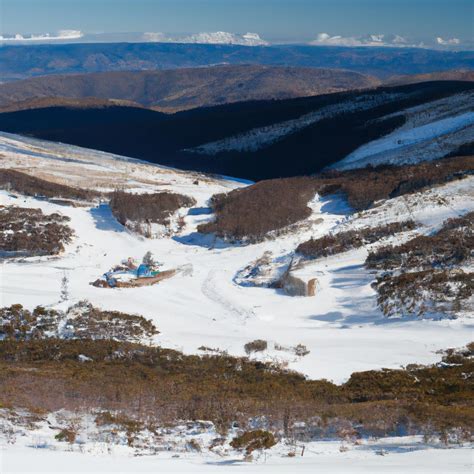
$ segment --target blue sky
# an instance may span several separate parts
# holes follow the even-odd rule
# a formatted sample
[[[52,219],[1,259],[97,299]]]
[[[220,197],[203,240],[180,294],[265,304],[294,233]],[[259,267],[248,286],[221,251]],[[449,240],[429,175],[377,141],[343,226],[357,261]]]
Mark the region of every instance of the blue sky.
[[[473,0],[467,0],[0,0],[2,33],[38,34],[67,29],[80,30],[85,33],[136,32],[191,33],[223,30],[236,33],[256,32],[265,38],[308,41],[325,32],[331,36],[354,37],[370,34],[395,34],[412,38],[458,38],[465,42],[473,39]]]

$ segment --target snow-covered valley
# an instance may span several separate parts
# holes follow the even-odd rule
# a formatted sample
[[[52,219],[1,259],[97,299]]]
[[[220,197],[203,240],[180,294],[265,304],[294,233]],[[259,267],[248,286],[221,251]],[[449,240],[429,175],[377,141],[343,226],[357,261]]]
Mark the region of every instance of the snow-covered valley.
[[[0,272],[0,307],[21,304],[30,310],[39,305],[62,310],[85,299],[102,309],[141,315],[153,321],[160,332],[152,343],[189,354],[204,354],[202,347],[218,349],[231,355],[245,356],[244,344],[256,339],[268,340],[268,349],[250,356],[260,360],[274,362],[307,375],[311,379],[326,379],[339,383],[345,382],[353,372],[385,368],[397,368],[410,364],[432,364],[440,359],[438,351],[451,347],[461,347],[472,340],[473,314],[466,312],[453,319],[437,317],[385,317],[377,306],[377,295],[371,285],[376,277],[363,266],[369,250],[381,244],[377,243],[311,262],[299,271],[317,279],[318,284],[315,296],[290,296],[280,289],[239,284],[236,275],[250,263],[270,251],[274,260],[291,258],[300,243],[326,234],[411,219],[417,224],[416,229],[405,235],[429,234],[440,227],[444,221],[474,211],[474,176],[470,176],[419,192],[389,199],[366,211],[352,213],[345,199],[339,195],[313,197],[310,217],[286,234],[251,245],[230,244],[212,236],[198,233],[196,226],[213,218],[208,202],[212,195],[247,186],[248,182],[175,170],[101,152],[45,142],[2,133],[0,137],[1,168],[13,168],[57,183],[100,190],[123,189],[137,193],[171,191],[191,196],[197,203],[183,214],[184,226],[169,237],[149,239],[133,233],[118,222],[106,202],[74,207],[0,190],[0,205],[42,209],[45,214],[58,213],[68,217],[75,236],[61,255],[2,260]],[[308,443],[305,457],[288,458],[286,447],[280,445],[253,464],[235,463],[235,452],[224,458],[211,454],[185,453],[174,459],[170,453],[161,453],[148,458],[132,459],[133,450],[118,447],[107,454],[103,445],[86,441],[76,449],[58,452],[58,443],[49,444],[47,425],[21,436],[15,445],[4,444],[0,453],[0,464],[9,472],[28,471],[32,463],[49,472],[67,472],[81,455],[81,471],[109,471],[219,472],[232,463],[232,470],[246,472],[313,472],[317,469],[334,472],[445,472],[469,472],[469,449],[441,450],[419,438],[403,437],[379,441],[369,440],[341,451],[341,442],[323,441]],[[129,257],[141,259],[148,250],[163,264],[163,270],[187,266],[193,270],[153,286],[137,288],[98,288],[90,285],[112,266]],[[291,348],[303,344],[310,352],[298,356]],[[67,280],[67,299],[61,293],[65,276]],[[371,152],[389,147],[385,142]],[[381,243],[393,243],[394,237],[388,237]],[[472,113],[466,113],[467,118],[472,127]],[[28,461],[21,457],[28,452]]]

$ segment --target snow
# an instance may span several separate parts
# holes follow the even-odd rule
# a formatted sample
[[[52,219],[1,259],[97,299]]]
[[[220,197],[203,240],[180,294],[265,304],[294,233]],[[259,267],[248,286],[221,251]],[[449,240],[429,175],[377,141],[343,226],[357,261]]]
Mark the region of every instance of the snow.
[[[213,44],[228,44],[250,46],[264,46],[270,44],[264,40],[256,33],[248,33],[241,35],[220,31],[217,32],[210,32],[198,33],[178,40],[177,42],[188,43]]]
[[[344,159],[330,167],[337,169],[348,169],[364,167],[368,165],[393,164],[399,165],[431,160],[443,157],[455,151],[462,145],[469,142],[472,138],[474,131],[473,92],[466,92],[416,106],[388,115],[379,119],[381,121],[399,116],[405,116],[405,123],[401,126],[386,136],[363,145],[351,153]]]
[[[290,120],[263,127],[256,128],[238,135],[225,138],[217,141],[204,144],[186,151],[202,154],[213,155],[221,152],[232,151],[254,151],[266,147],[288,135],[295,133],[304,128],[324,119],[331,118],[343,113],[353,112],[365,110],[396,100],[401,97],[401,94],[391,93],[384,93],[376,95],[369,94],[361,96],[357,101],[351,100],[341,102],[337,104],[323,107],[317,110],[303,115],[295,119]]]
[[[8,446],[0,456],[0,466],[3,473],[37,472],[57,473],[89,473],[119,472],[136,473],[148,472],[177,473],[228,473],[292,473],[296,472],[309,473],[319,472],[335,474],[358,473],[374,473],[459,474],[472,472],[472,453],[468,448],[448,449],[441,449],[424,445],[414,437],[394,438],[371,442],[344,452],[339,451],[341,444],[337,442],[316,442],[307,444],[304,456],[289,457],[278,451],[264,455],[253,463],[243,462],[241,456],[224,459],[206,454],[197,454],[185,453],[176,458],[172,453],[162,453],[158,455],[137,457],[116,453],[87,453],[41,449],[16,445]]]
[[[199,346],[218,348],[234,355],[244,355],[244,344],[255,339],[267,339],[270,348],[255,357],[284,364],[315,379],[324,378],[342,383],[355,371],[398,367],[412,363],[428,364],[439,360],[438,350],[464,345],[472,339],[473,314],[455,319],[384,318],[376,305],[376,296],[371,286],[374,277],[363,265],[368,249],[362,248],[313,262],[303,270],[318,279],[318,293],[313,297],[291,297],[276,289],[239,285],[235,278],[239,271],[269,250],[274,258],[285,260],[302,241],[327,233],[413,218],[420,226],[415,231],[427,233],[440,226],[443,220],[474,210],[474,176],[422,192],[389,200],[370,210],[352,215],[342,197],[314,197],[310,204],[313,212],[309,219],[281,236],[258,244],[243,246],[227,244],[196,232],[197,225],[212,218],[206,203],[212,194],[247,185],[235,180],[179,171],[105,153],[4,134],[0,134],[1,166],[26,170],[35,168],[35,175],[72,185],[109,189],[119,186],[138,192],[170,190],[194,197],[198,203],[185,217],[185,228],[173,238],[146,239],[127,230],[114,219],[107,204],[81,207],[68,207],[43,200],[0,192],[0,205],[40,208],[45,213],[58,212],[68,216],[76,236],[61,256],[26,258],[1,262],[0,272],[0,307],[20,303],[29,309],[39,305],[63,309],[85,299],[105,310],[115,310],[142,315],[153,320],[160,332],[153,342],[188,353],[201,353]],[[17,443],[3,448],[0,464],[2,472],[222,472],[316,472],[470,472],[470,452],[465,449],[437,449],[411,437],[367,441],[361,446],[350,446],[348,452],[339,452],[340,442],[316,442],[308,444],[305,457],[287,458],[288,449],[280,446],[252,464],[242,463],[239,457],[222,458],[206,453],[184,453],[173,459],[171,452],[137,458],[119,449],[106,454],[93,446],[84,446],[85,453],[62,451],[48,441],[43,449],[33,449],[29,437],[19,437]],[[149,287],[113,289],[96,288],[89,284],[118,262],[128,257],[140,259],[148,251],[165,264],[164,270],[192,264],[193,274],[183,274]],[[311,352],[299,357],[291,350],[279,350],[280,346],[291,348],[303,343]],[[67,275],[69,300],[61,302],[61,281]],[[386,456],[376,455],[381,449],[388,452]]]
[[[346,169],[363,167],[370,163],[374,165],[390,163],[405,164],[414,162],[413,151],[423,145],[437,140],[436,149],[431,153],[427,153],[424,146],[422,158],[416,161],[432,160],[446,155],[448,151],[440,145],[439,140],[451,134],[463,130],[471,137],[474,132],[474,112],[468,112],[460,115],[439,120],[417,127],[397,130],[382,138],[368,143],[360,147],[333,167],[339,169]],[[450,147],[452,151],[465,142],[463,133],[459,142],[450,140]],[[406,155],[407,159],[403,159],[401,155]]]
[[[0,467],[2,473],[37,472],[86,473],[105,472],[176,472],[183,473],[206,472],[287,473],[299,472],[364,473],[370,472],[411,473],[469,473],[472,466],[471,455],[468,445],[459,445],[454,449],[449,449],[438,441],[426,441],[420,436],[409,436],[362,439],[356,441],[326,440],[303,443],[282,439],[270,451],[254,453],[253,462],[243,462],[243,454],[231,448],[229,442],[236,433],[234,429],[230,430],[222,445],[208,449],[218,435],[212,423],[200,421],[179,424],[174,427],[156,428],[156,433],[145,429],[137,435],[133,446],[129,446],[124,428],[119,425],[96,426],[94,414],[80,414],[61,411],[48,414],[43,420],[25,424],[20,421],[23,413],[17,413],[14,418],[0,418]],[[54,437],[72,421],[77,438],[73,444],[58,440]]]
[[[169,35],[162,32],[148,32],[143,34],[143,39],[150,42],[179,43],[213,44],[237,45],[246,46],[266,46],[270,44],[259,36],[259,34],[250,32],[243,34],[232,33],[223,31],[217,31],[215,32],[202,32],[184,36]]]
[[[465,344],[472,338],[469,320],[386,320],[376,306],[376,296],[371,286],[374,277],[363,266],[367,249],[360,249],[318,261],[306,269],[318,279],[319,293],[313,297],[290,297],[275,289],[241,286],[234,280],[238,272],[270,250],[275,258],[285,258],[301,242],[328,232],[412,218],[428,227],[439,225],[445,219],[473,210],[473,176],[427,192],[390,200],[374,209],[349,218],[343,198],[315,198],[312,202],[313,214],[307,222],[283,236],[256,245],[232,246],[195,232],[198,224],[213,217],[207,213],[207,199],[213,194],[244,185],[238,182],[215,178],[193,185],[194,175],[76,148],[58,146],[47,152],[48,146],[36,140],[34,156],[30,157],[32,142],[10,137],[0,138],[4,165],[36,166],[38,173],[59,178],[68,172],[68,184],[90,182],[114,189],[108,182],[127,184],[137,192],[165,189],[188,194],[197,200],[197,212],[188,212],[183,231],[173,238],[146,239],[130,232],[116,222],[105,203],[95,207],[68,207],[32,198],[14,197],[5,192],[0,192],[0,203],[41,209],[46,213],[58,212],[69,216],[77,236],[60,258],[41,257],[3,263],[0,280],[1,306],[21,303],[27,307],[60,305],[61,279],[66,274],[69,280],[69,300],[61,305],[70,305],[85,299],[104,309],[138,313],[153,320],[161,333],[156,339],[157,343],[189,353],[197,353],[200,346],[216,347],[236,355],[244,355],[244,343],[258,338],[269,340],[269,349],[262,357],[283,362],[313,378],[327,378],[336,382],[345,382],[352,372],[386,367],[393,368],[410,363],[431,363],[438,360],[437,350]],[[163,271],[192,263],[193,275],[181,275],[151,287],[124,289],[95,288],[89,284],[126,257],[140,258],[149,250],[164,264]],[[303,358],[273,349],[275,344],[293,347],[301,342],[312,352]],[[63,151],[73,160],[64,162]],[[99,174],[104,168],[106,176]]]

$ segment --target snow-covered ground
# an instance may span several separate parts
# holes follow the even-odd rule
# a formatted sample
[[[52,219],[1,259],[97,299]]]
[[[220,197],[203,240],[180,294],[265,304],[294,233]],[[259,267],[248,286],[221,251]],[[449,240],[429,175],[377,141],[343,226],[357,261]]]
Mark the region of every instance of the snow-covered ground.
[[[248,246],[229,245],[196,233],[196,225],[211,218],[206,202],[211,195],[246,185],[235,180],[182,172],[91,150],[0,134],[0,158],[3,166],[35,171],[35,175],[71,185],[105,189],[126,188],[138,192],[170,190],[193,196],[198,202],[185,218],[185,228],[172,238],[146,239],[128,231],[115,220],[107,204],[84,207],[68,207],[42,200],[0,192],[0,204],[38,208],[47,213],[58,212],[70,217],[76,236],[63,255],[54,258],[40,257],[0,263],[0,307],[20,303],[30,309],[38,305],[63,308],[85,299],[101,308],[139,314],[152,319],[161,332],[156,338],[156,343],[188,353],[200,353],[199,346],[215,347],[236,355],[244,355],[244,344],[255,339],[269,340],[269,349],[257,357],[284,363],[310,377],[343,382],[355,371],[397,367],[411,363],[431,363],[439,360],[438,350],[463,345],[472,340],[473,315],[465,314],[455,320],[384,318],[376,305],[376,296],[371,286],[374,277],[362,266],[369,249],[363,248],[317,261],[305,269],[318,279],[318,291],[315,297],[289,297],[279,290],[238,285],[234,280],[238,271],[268,251],[283,258],[292,252],[300,242],[334,231],[412,218],[421,225],[417,232],[427,232],[439,226],[443,220],[474,210],[474,176],[424,192],[392,199],[371,210],[350,216],[346,203],[341,197],[316,198],[310,203],[314,213],[300,228],[275,239]],[[31,440],[21,438],[21,442],[2,448],[0,472],[215,472],[293,472],[297,469],[306,472],[470,472],[470,452],[465,449],[434,449],[410,438],[368,442],[339,453],[340,443],[320,442],[310,444],[304,457],[289,458],[278,450],[250,465],[231,458],[217,459],[204,454],[185,454],[176,459],[167,454],[137,459],[129,455],[65,452],[28,447]],[[192,264],[193,274],[180,275],[150,287],[113,289],[96,288],[89,284],[127,256],[140,258],[149,250],[164,264],[164,270],[187,264]],[[303,343],[311,353],[301,357],[275,346],[292,347]],[[61,303],[61,281],[67,275],[69,300]],[[386,457],[375,454],[387,450]]]
[[[133,446],[129,445],[125,431],[120,429],[111,430],[95,424],[94,416],[85,414],[80,418],[75,414],[62,411],[47,415],[39,422],[25,424],[14,424],[6,418],[0,418],[0,472],[5,473],[34,472],[62,473],[73,472],[95,473],[110,472],[166,472],[188,473],[201,472],[291,473],[295,472],[354,473],[420,473],[458,474],[472,472],[472,453],[467,444],[458,446],[454,449],[446,447],[438,441],[424,439],[420,436],[408,436],[351,440],[327,440],[304,443],[283,439],[270,450],[254,453],[252,462],[244,461],[242,452],[233,449],[228,443],[237,433],[230,429],[222,444],[214,444],[215,439],[221,437],[211,422],[193,422],[180,424],[174,427],[158,428],[156,432],[145,430],[139,435]],[[58,440],[55,436],[60,432],[60,426],[72,420],[77,434],[74,444]]]
[[[472,339],[472,320],[466,317],[453,320],[385,319],[376,306],[375,291],[370,287],[374,277],[362,266],[368,250],[363,248],[317,261],[307,269],[318,279],[318,294],[313,297],[290,297],[275,289],[240,286],[233,280],[239,270],[269,251],[276,257],[291,254],[299,243],[335,230],[412,218],[430,227],[474,209],[473,191],[474,176],[418,195],[392,199],[379,207],[349,218],[347,207],[341,198],[315,198],[312,204],[313,214],[301,228],[277,239],[246,246],[231,246],[194,232],[198,224],[211,218],[205,203],[212,194],[241,186],[238,182],[215,178],[199,185],[192,184],[196,176],[78,148],[57,146],[52,155],[45,152],[40,142],[18,143],[11,137],[1,139],[4,165],[26,166],[29,162],[38,169],[37,175],[63,177],[70,184],[87,182],[111,188],[126,183],[136,191],[169,189],[196,197],[197,205],[185,218],[185,230],[172,238],[146,239],[129,232],[115,220],[107,204],[94,207],[67,207],[40,200],[0,193],[0,204],[39,208],[46,213],[59,212],[70,217],[76,237],[59,258],[34,258],[2,264],[0,282],[2,306],[20,303],[29,308],[39,305],[59,306],[62,277],[67,275],[70,298],[63,307],[85,299],[105,309],[137,313],[153,320],[161,332],[156,343],[195,354],[202,345],[227,351],[232,354],[243,355],[245,343],[258,338],[268,340],[270,348],[262,357],[283,362],[313,378],[325,378],[338,382],[346,380],[352,372],[387,367],[392,368],[411,363],[429,363],[438,360],[437,349],[462,345]],[[130,289],[104,289],[88,284],[128,256],[140,259],[149,249],[164,265],[164,270],[188,264],[193,266],[192,275],[175,277],[156,286]],[[273,349],[275,344],[291,347],[302,343],[312,352],[303,357]],[[72,163],[63,161],[62,153],[72,158]]]
[[[449,449],[426,445],[417,437],[404,437],[367,441],[358,446],[349,446],[346,452],[337,441],[315,442],[306,444],[303,458],[299,447],[296,457],[288,457],[289,449],[282,446],[268,454],[263,454],[253,462],[244,462],[241,455],[224,458],[206,453],[185,453],[177,455],[170,452],[147,456],[136,456],[115,450],[108,452],[105,448],[89,453],[81,452],[80,448],[68,450],[58,450],[47,446],[22,443],[7,446],[0,450],[0,469],[2,473],[85,473],[89,474],[109,472],[120,473],[233,473],[279,474],[306,473],[354,474],[358,473],[429,474],[468,474],[472,472],[472,451],[467,447]]]
[[[403,125],[384,137],[367,143],[355,150],[342,160],[331,167],[338,169],[348,169],[364,167],[368,165],[393,164],[398,165],[416,163],[441,158],[455,151],[462,145],[469,142],[474,134],[474,93],[466,92],[410,108],[381,118],[382,120],[397,116],[404,115],[406,120]]]

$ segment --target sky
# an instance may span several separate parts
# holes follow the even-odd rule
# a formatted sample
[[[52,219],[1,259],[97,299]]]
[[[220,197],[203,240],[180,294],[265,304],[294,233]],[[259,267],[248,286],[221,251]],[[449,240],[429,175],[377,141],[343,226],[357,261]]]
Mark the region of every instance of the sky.
[[[1,34],[52,34],[61,30],[72,30],[86,34],[141,32],[156,32],[180,35],[204,32],[224,31],[234,33],[254,32],[271,41],[293,41],[331,43],[348,41],[368,35],[393,35],[413,41],[442,39],[437,44],[451,41],[452,45],[472,41],[473,37],[474,11],[474,0],[0,0]]]

